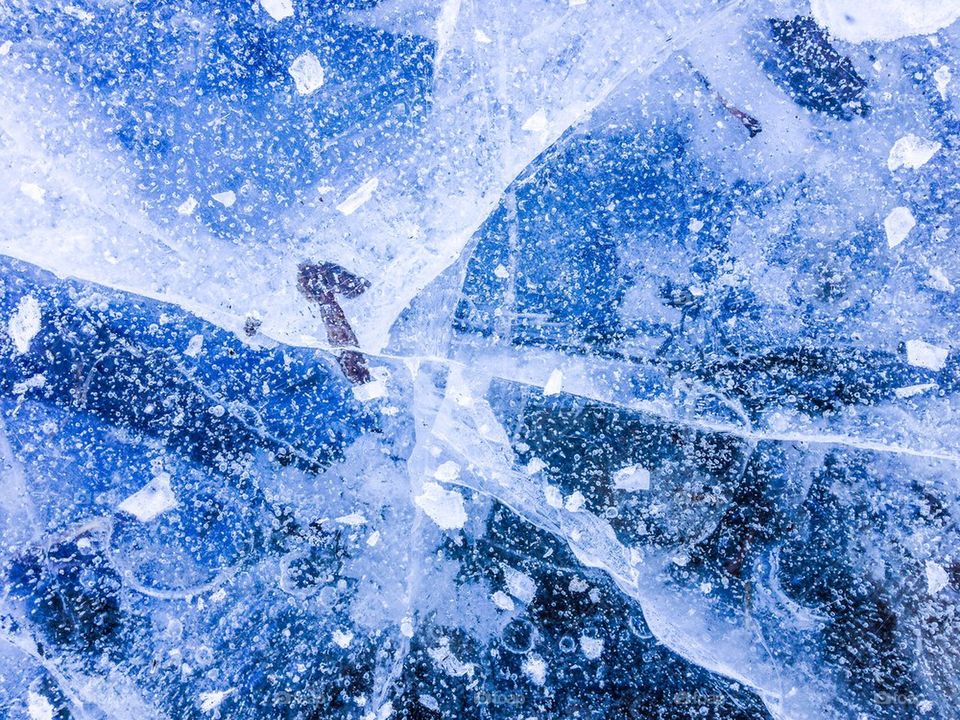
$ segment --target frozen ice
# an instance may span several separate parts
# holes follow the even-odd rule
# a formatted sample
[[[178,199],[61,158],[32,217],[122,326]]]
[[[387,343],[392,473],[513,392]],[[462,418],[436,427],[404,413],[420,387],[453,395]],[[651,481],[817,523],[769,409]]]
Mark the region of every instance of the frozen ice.
[[[811,9],[814,17],[836,37],[851,42],[894,40],[913,35],[927,35],[948,27],[960,18],[960,3],[956,0],[811,0]]]
[[[960,156],[957,152],[960,8],[954,0],[661,0],[657,2],[398,0],[228,0],[206,3],[25,0],[0,7],[0,693],[0,716],[20,719],[457,720],[571,719],[952,720],[960,687],[960,293]]]

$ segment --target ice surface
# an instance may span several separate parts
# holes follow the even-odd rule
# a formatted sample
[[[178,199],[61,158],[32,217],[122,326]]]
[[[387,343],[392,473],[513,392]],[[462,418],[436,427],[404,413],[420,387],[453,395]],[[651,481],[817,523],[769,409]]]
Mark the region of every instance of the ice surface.
[[[29,0],[0,7],[0,579],[0,716],[15,718],[693,719],[954,719],[960,683],[960,473],[960,297],[957,65],[960,57],[960,6],[944,0],[692,0],[687,2],[331,0],[198,3]]]

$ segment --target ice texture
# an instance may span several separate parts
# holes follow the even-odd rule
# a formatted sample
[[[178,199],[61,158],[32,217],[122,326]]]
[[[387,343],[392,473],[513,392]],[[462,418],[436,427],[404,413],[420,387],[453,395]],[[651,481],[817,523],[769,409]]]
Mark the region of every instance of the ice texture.
[[[960,717],[960,300],[959,7],[954,0],[669,0],[608,3],[597,0],[224,0],[213,3],[20,0],[0,7],[0,717],[32,719],[679,720],[949,720]]]

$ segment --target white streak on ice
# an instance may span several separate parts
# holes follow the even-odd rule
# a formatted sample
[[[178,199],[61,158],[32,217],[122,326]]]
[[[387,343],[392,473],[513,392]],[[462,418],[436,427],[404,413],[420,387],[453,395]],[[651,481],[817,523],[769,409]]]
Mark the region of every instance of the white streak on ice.
[[[344,215],[350,216],[358,209],[370,200],[379,185],[379,179],[375,177],[367,180],[341,202],[337,206],[337,210]]]

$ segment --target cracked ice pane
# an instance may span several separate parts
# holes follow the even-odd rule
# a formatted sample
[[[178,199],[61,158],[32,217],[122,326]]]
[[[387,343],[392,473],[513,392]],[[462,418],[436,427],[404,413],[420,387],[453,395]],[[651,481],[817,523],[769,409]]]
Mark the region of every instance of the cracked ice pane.
[[[953,718],[960,685],[958,321],[960,163],[957,152],[960,5],[954,0],[730,0],[644,1],[275,0],[178,3],[26,0],[0,7],[0,620],[0,707],[7,718],[682,719]]]

